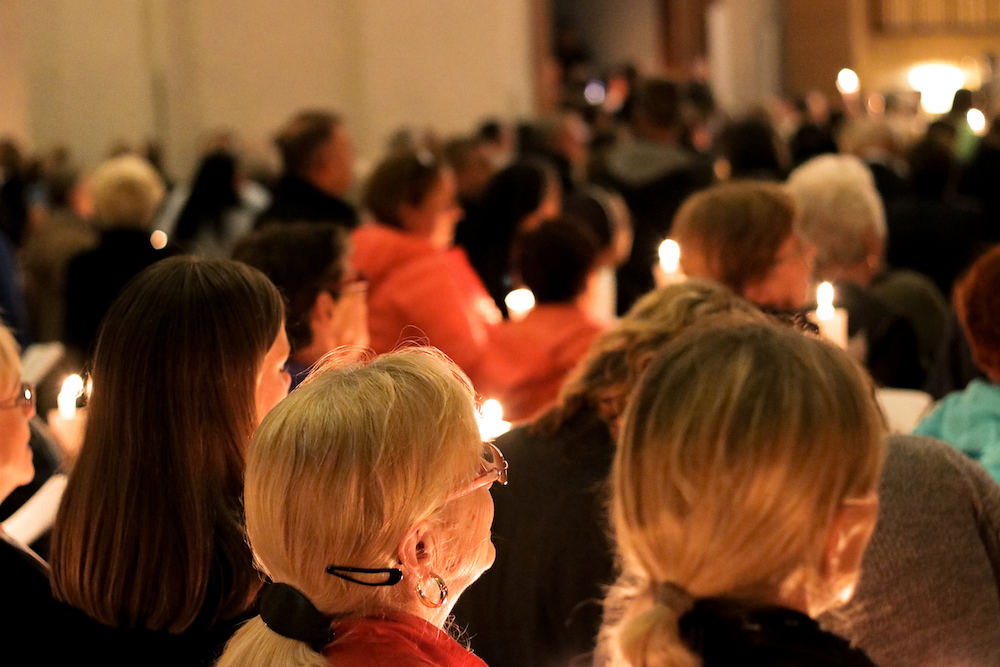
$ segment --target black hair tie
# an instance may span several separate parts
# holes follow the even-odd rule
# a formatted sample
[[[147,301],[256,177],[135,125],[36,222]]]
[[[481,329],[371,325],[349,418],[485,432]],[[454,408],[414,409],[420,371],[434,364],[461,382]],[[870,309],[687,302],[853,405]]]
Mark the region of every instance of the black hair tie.
[[[309,644],[315,651],[319,652],[334,639],[334,634],[331,624],[331,619],[318,610],[304,594],[292,586],[284,583],[270,583],[260,592],[258,606],[261,619],[269,629],[284,637]]]

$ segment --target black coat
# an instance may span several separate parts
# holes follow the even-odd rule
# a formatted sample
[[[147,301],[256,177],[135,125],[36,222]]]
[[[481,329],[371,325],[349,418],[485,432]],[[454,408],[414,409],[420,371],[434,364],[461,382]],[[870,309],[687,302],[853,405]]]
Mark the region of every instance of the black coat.
[[[354,229],[358,224],[358,215],[354,208],[348,203],[317,188],[313,185],[295,176],[286,175],[277,184],[272,194],[272,203],[258,217],[255,224],[256,230],[270,223],[309,222],[334,223],[339,224],[348,229]]]
[[[730,667],[736,665],[760,667],[876,667],[862,650],[851,647],[848,641],[837,635],[822,630],[816,622],[805,614],[782,607],[755,607],[729,600],[709,598],[697,601],[692,609],[681,617],[679,624],[682,641],[701,658],[703,667]]]
[[[571,658],[593,651],[602,616],[602,601],[606,587],[614,581],[613,550],[605,520],[606,482],[613,458],[614,444],[607,426],[595,416],[584,415],[567,423],[553,436],[533,434],[523,426],[496,440],[510,464],[510,481],[507,487],[494,487],[495,515],[492,533],[497,552],[495,565],[464,593],[453,610],[458,628],[467,627],[473,651],[491,667],[546,667],[566,664]]]

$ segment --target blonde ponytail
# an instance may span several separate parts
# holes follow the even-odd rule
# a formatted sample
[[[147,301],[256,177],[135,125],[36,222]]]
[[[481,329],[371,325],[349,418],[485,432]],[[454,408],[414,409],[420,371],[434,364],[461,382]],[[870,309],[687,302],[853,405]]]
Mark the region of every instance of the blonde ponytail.
[[[624,573],[609,595],[605,613],[607,653],[615,667],[696,667],[701,661],[682,640],[679,622],[697,599],[726,598],[764,605],[780,604],[784,589],[791,581],[826,597],[823,556],[828,528],[843,503],[875,494],[885,454],[886,431],[868,377],[847,354],[827,344],[773,324],[740,324],[699,328],[681,335],[653,362],[627,408],[613,466],[611,516]]]
[[[327,659],[304,642],[286,638],[270,630],[258,616],[253,618],[240,628],[228,642],[225,651],[215,667],[330,667]]]

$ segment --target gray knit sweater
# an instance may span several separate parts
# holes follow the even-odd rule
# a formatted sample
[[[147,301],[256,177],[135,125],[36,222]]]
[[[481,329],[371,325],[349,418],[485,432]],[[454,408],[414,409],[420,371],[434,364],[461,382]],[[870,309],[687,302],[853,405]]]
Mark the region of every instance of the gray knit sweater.
[[[946,665],[1000,665],[1000,487],[980,465],[952,447],[935,440],[913,436],[895,436],[890,439],[889,454],[880,485],[879,522],[864,558],[860,584],[851,604],[820,619],[825,627],[850,639],[867,652],[879,667],[912,667]]]

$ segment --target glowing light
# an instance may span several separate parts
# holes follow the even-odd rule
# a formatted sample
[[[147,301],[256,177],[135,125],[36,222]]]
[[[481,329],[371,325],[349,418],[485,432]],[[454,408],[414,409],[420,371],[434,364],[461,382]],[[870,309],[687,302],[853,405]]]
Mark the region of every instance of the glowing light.
[[[606,89],[604,85],[601,81],[595,79],[588,82],[585,87],[584,92],[584,98],[590,105],[595,106],[602,104],[604,102],[606,95]]]
[[[509,312],[511,319],[518,320],[524,317],[535,305],[535,299],[531,291],[525,288],[520,288],[514,290],[507,295],[504,300]]]
[[[481,438],[485,440],[491,440],[510,430],[511,423],[503,420],[503,410],[501,404],[496,399],[489,399],[484,402],[480,408],[478,416],[478,422]]]
[[[952,65],[941,63],[928,63],[913,67],[908,73],[908,80],[912,88],[921,93],[921,106],[928,114],[938,114],[950,111],[955,92],[965,85],[965,77],[961,69]]]
[[[488,399],[483,404],[481,411],[482,416],[485,420],[498,421],[503,420],[503,412],[502,405],[496,399]]]
[[[168,237],[166,233],[160,230],[155,230],[150,237],[150,242],[153,248],[159,250],[165,248],[168,242]]]
[[[834,298],[834,289],[831,283],[827,282],[822,282],[817,289],[817,307],[816,314],[818,319],[823,320],[829,320],[834,317],[835,311],[833,304]]]
[[[78,397],[84,393],[84,383],[81,377],[77,373],[67,377],[64,381],[57,397],[58,412],[61,417],[68,419],[75,417],[77,409],[76,405]]]
[[[974,108],[968,111],[967,116],[967,121],[970,127],[975,134],[980,135],[984,134],[986,129],[986,118],[983,112]]]
[[[665,273],[672,274],[679,272],[680,248],[678,243],[671,239],[666,239],[660,245],[658,251],[660,266]]]
[[[841,94],[850,94],[857,93],[859,89],[859,77],[852,69],[844,68],[838,73],[837,80],[837,87]]]

